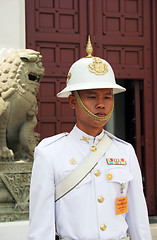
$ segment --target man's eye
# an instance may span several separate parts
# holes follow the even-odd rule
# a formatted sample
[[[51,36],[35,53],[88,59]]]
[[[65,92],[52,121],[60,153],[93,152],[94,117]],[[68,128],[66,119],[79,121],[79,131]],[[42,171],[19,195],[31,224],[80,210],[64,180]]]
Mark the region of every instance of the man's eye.
[[[89,99],[95,99],[97,97],[93,96],[88,96]]]
[[[104,99],[112,99],[112,96],[105,96]]]

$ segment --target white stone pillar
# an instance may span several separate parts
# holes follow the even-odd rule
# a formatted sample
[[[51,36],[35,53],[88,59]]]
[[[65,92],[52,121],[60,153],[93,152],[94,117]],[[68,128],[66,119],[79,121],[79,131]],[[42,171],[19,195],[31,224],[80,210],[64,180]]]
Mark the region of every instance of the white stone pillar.
[[[25,37],[25,30],[26,32],[25,23],[25,0],[0,0],[0,63],[12,50],[17,49],[24,49],[26,48]],[[27,221],[22,221],[18,222],[8,222],[0,223],[0,239],[3,240],[27,240],[29,222]]]
[[[0,62],[14,49],[23,49],[26,47],[25,38],[25,0],[0,0],[0,51]]]

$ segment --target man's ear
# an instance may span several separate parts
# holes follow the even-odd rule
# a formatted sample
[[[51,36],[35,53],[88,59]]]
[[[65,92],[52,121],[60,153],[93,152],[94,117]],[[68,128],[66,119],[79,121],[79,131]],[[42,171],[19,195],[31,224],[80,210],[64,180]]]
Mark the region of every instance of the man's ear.
[[[69,95],[68,100],[69,101],[69,105],[70,105],[72,109],[75,109],[76,105],[76,100],[74,96],[73,95]]]

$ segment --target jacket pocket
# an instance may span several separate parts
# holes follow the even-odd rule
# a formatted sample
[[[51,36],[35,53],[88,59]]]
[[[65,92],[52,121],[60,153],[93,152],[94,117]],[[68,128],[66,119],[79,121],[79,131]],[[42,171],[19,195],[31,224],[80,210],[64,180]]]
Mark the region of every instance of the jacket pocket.
[[[110,187],[112,192],[113,191],[116,195],[114,196],[117,197],[125,196],[127,193],[128,187],[131,180],[132,182],[133,177],[132,173],[128,170],[120,167],[115,167],[117,168],[108,169],[107,174],[106,172],[106,177],[108,181]]]
[[[107,174],[107,178],[111,183],[116,182],[122,184],[122,183],[126,183],[132,180],[133,179],[133,175],[132,174],[129,170],[121,168],[111,168],[113,169],[108,169],[107,173],[105,174]]]

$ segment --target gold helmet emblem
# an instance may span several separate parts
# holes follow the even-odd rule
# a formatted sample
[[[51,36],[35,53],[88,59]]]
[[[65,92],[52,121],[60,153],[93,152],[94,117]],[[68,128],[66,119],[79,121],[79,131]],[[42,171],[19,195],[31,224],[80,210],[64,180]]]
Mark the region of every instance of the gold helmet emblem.
[[[108,72],[108,68],[107,64],[104,64],[102,60],[98,57],[93,57],[93,63],[89,64],[88,67],[90,71],[98,75],[103,75]]]

